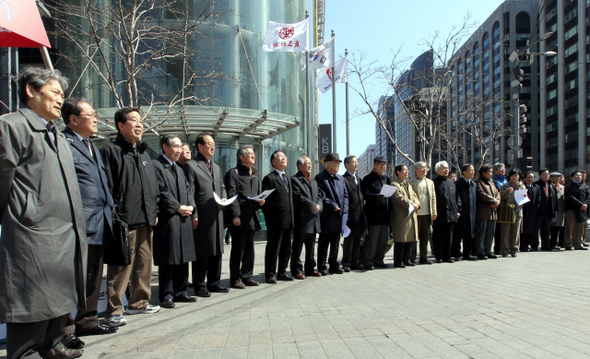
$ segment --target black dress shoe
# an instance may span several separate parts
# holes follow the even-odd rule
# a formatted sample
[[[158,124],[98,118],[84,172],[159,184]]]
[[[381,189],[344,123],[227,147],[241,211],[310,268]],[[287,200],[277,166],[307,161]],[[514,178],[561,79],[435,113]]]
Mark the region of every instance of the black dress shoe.
[[[160,307],[164,308],[171,309],[175,307],[175,304],[173,300],[169,299],[165,299],[165,300],[160,301]]]
[[[364,270],[365,268],[365,266],[361,264],[357,264],[355,265],[351,265],[350,269],[351,268],[353,270]]]
[[[85,343],[81,340],[80,340],[76,334],[68,334],[61,339],[62,344],[68,349],[72,349],[77,350],[83,349],[85,347]]]
[[[462,260],[465,261],[477,261],[477,257],[467,256],[468,257],[463,257]]]
[[[174,302],[186,302],[188,303],[197,301],[197,298],[190,296],[187,294],[183,295],[174,297]]]
[[[62,359],[67,359],[76,358],[81,357],[84,351],[80,349],[71,349],[62,345],[58,350],[57,345],[52,348],[48,350],[39,351],[39,353],[43,358]],[[74,334],[69,334],[72,335]]]
[[[448,259],[444,259],[443,262],[450,263],[454,263],[454,260],[451,258],[446,258]]]
[[[383,263],[378,263],[380,264],[375,264],[374,266],[375,268],[379,268],[386,269],[390,267],[387,264]]]
[[[396,268],[404,268],[406,267],[403,263],[401,264],[394,264],[393,267]]]
[[[343,270],[339,268],[332,268],[328,270],[330,271],[329,272],[333,274],[343,274]]]
[[[277,280],[274,274],[269,274],[271,275],[266,276],[265,282],[271,284],[276,284],[277,282]]]
[[[118,328],[119,327],[111,327],[100,324],[92,328],[76,333],[78,336],[95,335],[112,334],[116,332]],[[72,348],[68,346],[68,348],[73,349],[82,349],[80,348]]]
[[[342,266],[344,267],[342,268],[344,272],[349,272],[351,271],[351,267],[346,266]]]
[[[477,258],[479,260],[487,260],[487,257],[484,255],[478,255]]]
[[[442,259],[436,259],[436,263],[442,263],[443,262]]]
[[[415,263],[410,261],[407,262],[403,264],[406,266],[415,266]]]
[[[229,288],[218,286],[212,286],[214,287],[210,287],[207,289],[211,292],[220,293],[227,293],[229,292]]]
[[[195,295],[199,297],[210,297],[211,295],[210,291],[204,288],[201,288],[195,291]]]
[[[293,281],[293,277],[285,273],[286,274],[281,274],[277,276],[277,279],[283,281]]]
[[[428,260],[420,260],[419,262],[420,264],[424,264],[431,265],[432,263],[432,261]]]
[[[589,250],[585,247],[578,247],[576,248],[574,249],[576,250]]]
[[[496,259],[498,258],[495,254],[491,254],[487,256],[487,258],[492,259]]]
[[[367,270],[374,270],[374,266],[372,265],[364,265],[364,269]]]
[[[325,269],[320,270],[319,272],[322,276],[326,276],[328,275],[328,271]]]

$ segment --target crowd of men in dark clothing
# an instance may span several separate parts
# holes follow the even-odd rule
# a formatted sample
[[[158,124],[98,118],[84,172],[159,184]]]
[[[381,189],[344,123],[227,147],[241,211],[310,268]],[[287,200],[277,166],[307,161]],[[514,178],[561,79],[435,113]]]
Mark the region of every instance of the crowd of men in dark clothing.
[[[237,289],[261,285],[254,278],[254,236],[261,228],[259,209],[264,213],[267,229],[264,269],[264,281],[269,284],[378,268],[388,268],[384,258],[393,245],[393,268],[429,264],[428,245],[437,263],[497,258],[497,254],[515,257],[518,251],[533,251],[540,250],[586,250],[584,238],[590,193],[584,171],[575,171],[566,187],[563,174],[541,170],[535,183],[535,173],[512,169],[506,177],[504,164],[481,165],[476,176],[473,164],[462,165],[460,178],[451,180],[448,162],[436,163],[434,180],[426,178],[430,170],[425,162],[413,164],[414,176],[407,165],[396,166],[394,180],[387,175],[387,159],[376,156],[371,173],[359,179],[357,157],[348,156],[342,160],[336,152],[324,157],[325,170],[312,177],[312,160],[304,155],[296,160],[297,173],[289,177],[285,172],[289,158],[279,149],[269,157],[273,170],[259,181],[254,148],[245,144],[237,150],[237,165],[224,174],[213,160],[216,148],[214,135],[202,132],[195,140],[195,159],[189,146],[173,133],[160,137],[161,156],[154,160],[149,157],[147,144],[141,141],[144,130],[142,116],[138,108],[122,108],[113,115],[118,137],[99,151],[90,138],[98,132],[96,112],[85,98],[64,97],[68,82],[58,71],[27,67],[19,74],[19,96],[23,106],[19,111],[0,117],[0,216],[2,227],[0,242],[0,321],[7,323],[7,351],[9,359],[39,356],[46,358],[76,358],[83,354],[84,343],[78,336],[112,334],[128,322],[124,315],[157,313],[161,308],[174,308],[177,302],[190,303],[198,300],[189,294],[189,261],[192,265],[192,286],[197,297],[230,292],[221,282],[225,227],[231,233],[230,288]],[[98,316],[98,303],[104,263],[107,267],[107,307],[101,320]],[[150,305],[152,264],[158,265],[159,305]],[[117,221],[127,224],[128,236],[121,241],[115,230]],[[62,117],[67,128],[59,133],[52,121]],[[524,190],[529,201],[522,205],[516,194]],[[341,262],[339,254],[341,235],[343,239]],[[338,175],[342,161],[346,172]],[[75,318],[69,314],[78,308]]]

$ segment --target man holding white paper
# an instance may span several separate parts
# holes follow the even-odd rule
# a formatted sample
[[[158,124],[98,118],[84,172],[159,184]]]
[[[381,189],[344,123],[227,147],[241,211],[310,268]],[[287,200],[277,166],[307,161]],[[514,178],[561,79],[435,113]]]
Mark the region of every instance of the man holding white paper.
[[[196,208],[192,216],[194,232],[195,248],[197,258],[192,264],[192,278],[196,296],[209,297],[212,292],[227,293],[230,289],[220,286],[222,256],[224,249],[223,211],[221,206],[217,204],[214,198],[215,193],[225,203],[227,196],[221,173],[220,167],[211,161],[215,151],[215,142],[213,136],[207,133],[200,133],[196,139],[197,155],[195,159],[187,162],[184,167],[187,179],[193,189],[195,200]],[[205,275],[208,279],[205,285]]]

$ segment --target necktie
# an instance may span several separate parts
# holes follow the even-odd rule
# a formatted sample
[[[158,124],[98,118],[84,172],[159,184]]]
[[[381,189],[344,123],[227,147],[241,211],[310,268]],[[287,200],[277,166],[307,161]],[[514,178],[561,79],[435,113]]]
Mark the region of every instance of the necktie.
[[[48,122],[46,126],[50,138],[53,143],[56,144],[56,131],[55,126],[52,122]]]
[[[213,177],[213,169],[212,165],[211,160],[208,160],[205,162],[208,169],[212,177]]]
[[[289,186],[288,185],[288,181],[284,172],[283,174],[282,172],[281,176],[284,183],[288,191]]]
[[[170,167],[171,170],[174,175],[174,176],[176,179],[178,174],[177,171],[177,167],[175,163],[173,163]]]
[[[355,184],[356,185],[358,185],[358,181],[355,173],[353,176]]]
[[[87,139],[82,139],[83,143],[85,144],[88,149],[91,156],[93,156],[92,146],[91,145],[89,140]]]

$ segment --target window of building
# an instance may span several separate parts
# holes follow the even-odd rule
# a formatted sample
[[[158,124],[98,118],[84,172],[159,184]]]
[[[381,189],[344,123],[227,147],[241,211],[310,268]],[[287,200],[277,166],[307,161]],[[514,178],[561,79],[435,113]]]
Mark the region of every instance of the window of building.
[[[577,62],[573,62],[565,66],[565,73],[566,75],[572,72],[573,71],[577,70],[578,66]]]
[[[564,37],[566,41],[578,33],[577,25],[576,25],[572,27],[572,28],[565,32]]]
[[[547,94],[547,100],[550,100],[556,97],[557,93],[557,89],[556,89],[549,91]]]
[[[577,52],[578,50],[578,48],[577,43],[575,43],[569,47],[564,51],[565,55],[565,57],[567,57]]]

